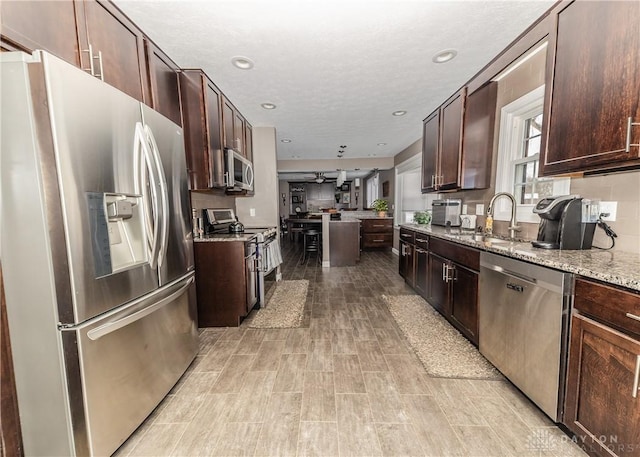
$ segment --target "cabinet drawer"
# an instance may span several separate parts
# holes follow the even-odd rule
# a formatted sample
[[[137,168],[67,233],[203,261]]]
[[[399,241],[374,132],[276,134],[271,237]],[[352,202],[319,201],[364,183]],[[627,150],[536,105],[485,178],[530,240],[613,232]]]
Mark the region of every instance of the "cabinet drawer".
[[[362,222],[363,233],[371,233],[385,232],[393,233],[393,219],[363,219]]]
[[[444,257],[467,267],[474,270],[479,271],[479,251],[475,249],[465,247],[454,243],[431,237],[429,244],[429,249],[434,252]]]
[[[413,231],[405,228],[401,228],[400,231],[400,240],[410,244],[414,244],[415,240],[416,233]]]
[[[624,331],[640,335],[640,294],[614,287],[577,278],[575,285],[575,308],[585,314],[610,324]]]
[[[374,234],[364,234],[362,239],[363,243],[363,248],[376,247],[391,247],[393,240],[393,234],[379,233]]]
[[[429,250],[429,237],[423,233],[415,232],[415,246],[425,250]]]

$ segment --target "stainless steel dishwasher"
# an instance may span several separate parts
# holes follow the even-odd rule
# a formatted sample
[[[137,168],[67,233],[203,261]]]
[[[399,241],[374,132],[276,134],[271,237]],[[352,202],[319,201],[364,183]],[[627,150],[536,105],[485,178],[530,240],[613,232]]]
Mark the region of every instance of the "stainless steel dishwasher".
[[[563,400],[569,317],[573,284],[571,274],[528,263],[511,258],[483,252],[480,258],[479,324],[479,348],[481,353],[544,412],[556,422],[560,421]]]

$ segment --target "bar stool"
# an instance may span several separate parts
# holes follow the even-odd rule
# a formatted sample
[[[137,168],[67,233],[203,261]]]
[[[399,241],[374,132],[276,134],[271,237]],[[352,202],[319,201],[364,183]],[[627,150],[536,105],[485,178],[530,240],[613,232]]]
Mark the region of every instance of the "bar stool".
[[[302,232],[303,234],[303,251],[302,255],[301,262],[302,263],[306,262],[307,258],[307,254],[316,253],[317,261],[320,265],[321,261],[322,244],[321,239],[321,232],[315,229],[306,229]]]

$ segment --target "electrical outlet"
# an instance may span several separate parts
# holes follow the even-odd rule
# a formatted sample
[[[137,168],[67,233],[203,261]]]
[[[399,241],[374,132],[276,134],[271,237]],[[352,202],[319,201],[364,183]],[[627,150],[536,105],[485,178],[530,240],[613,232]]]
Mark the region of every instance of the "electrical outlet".
[[[610,202],[600,201],[600,213],[608,213],[608,216],[602,218],[603,221],[615,221],[616,219],[617,206],[617,202]]]
[[[255,208],[250,208],[249,212],[251,217],[255,217]]]
[[[468,214],[468,206],[467,204],[463,204],[462,207],[462,214],[464,215]]]
[[[484,215],[485,213],[485,205],[483,204],[476,204],[475,213],[477,215]]]

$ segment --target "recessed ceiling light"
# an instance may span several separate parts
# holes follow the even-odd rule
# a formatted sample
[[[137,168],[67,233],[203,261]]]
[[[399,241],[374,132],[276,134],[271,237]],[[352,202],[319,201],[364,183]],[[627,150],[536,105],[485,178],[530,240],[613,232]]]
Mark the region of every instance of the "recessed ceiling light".
[[[285,143],[290,143],[293,141],[290,139],[285,138],[280,140],[282,141],[280,142]]]
[[[391,114],[394,116],[402,116],[406,114],[408,112],[404,110],[397,110],[399,111],[395,111]]]
[[[449,61],[453,59],[457,55],[457,51],[454,49],[446,49],[437,53],[433,56],[432,61],[435,63],[444,63]]]
[[[377,143],[377,146],[386,146],[387,144],[388,143],[380,142],[382,143]]]
[[[236,67],[243,70],[248,70],[252,68],[253,68],[254,64],[249,58],[242,56],[236,56],[231,59],[231,63]]]
[[[272,103],[263,103],[262,102],[261,107],[267,110],[271,110],[276,109],[276,105]]]

